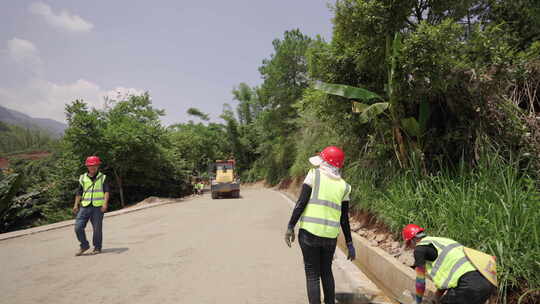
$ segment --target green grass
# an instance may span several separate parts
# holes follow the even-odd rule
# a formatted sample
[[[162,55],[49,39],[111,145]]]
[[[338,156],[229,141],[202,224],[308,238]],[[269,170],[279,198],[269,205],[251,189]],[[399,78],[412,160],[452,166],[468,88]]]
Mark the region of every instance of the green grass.
[[[413,172],[390,177],[363,170],[359,166],[350,168],[346,173],[347,180],[354,186],[353,200],[358,208],[366,209],[374,213],[397,234],[405,224],[414,223],[425,227],[430,235],[448,237],[456,240],[465,245],[497,256],[499,284],[502,303],[506,303],[506,294],[509,289],[531,290],[540,287],[540,197],[536,180],[524,175],[517,165],[493,155],[483,160],[472,170],[463,165],[455,173],[445,172],[432,176],[422,176]]]

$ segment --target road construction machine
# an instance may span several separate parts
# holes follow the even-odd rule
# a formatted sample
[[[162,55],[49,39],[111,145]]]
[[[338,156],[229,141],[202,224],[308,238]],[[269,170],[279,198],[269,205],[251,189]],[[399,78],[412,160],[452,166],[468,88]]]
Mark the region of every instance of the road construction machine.
[[[217,160],[214,165],[215,174],[211,182],[211,191],[212,199],[216,199],[221,197],[225,197],[240,198],[240,185],[238,180],[235,174],[235,160],[230,159],[228,160]]]

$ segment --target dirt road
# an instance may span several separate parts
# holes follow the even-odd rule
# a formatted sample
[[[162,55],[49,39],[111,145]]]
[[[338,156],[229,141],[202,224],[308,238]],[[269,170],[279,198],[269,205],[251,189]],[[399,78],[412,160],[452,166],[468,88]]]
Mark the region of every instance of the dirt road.
[[[68,227],[12,239],[0,241],[0,303],[44,303],[48,304],[77,303],[198,303],[273,303],[307,303],[302,258],[297,242],[291,249],[285,245],[282,236],[291,211],[291,205],[277,192],[263,189],[243,190],[241,199],[210,200],[209,195],[178,203],[170,204],[105,219],[103,253],[99,255],[74,257],[78,245],[72,227]],[[336,292],[345,295],[352,292],[351,284],[342,268],[347,264],[341,256],[335,263]],[[91,224],[87,228],[87,237],[91,239]]]

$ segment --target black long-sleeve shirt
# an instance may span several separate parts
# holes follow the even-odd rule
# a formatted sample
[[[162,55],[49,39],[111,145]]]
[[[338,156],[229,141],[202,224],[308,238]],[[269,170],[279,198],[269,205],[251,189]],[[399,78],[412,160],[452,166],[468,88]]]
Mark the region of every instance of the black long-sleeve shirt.
[[[309,185],[303,184],[301,192],[294,209],[289,222],[288,225],[289,228],[293,229],[304,211],[309,201],[311,195],[312,189]],[[348,217],[349,209],[349,201],[343,201],[341,205],[341,214],[340,223],[345,239],[347,243],[352,242],[352,238],[350,229],[349,216]]]
[[[415,259],[414,266],[423,266],[426,264],[426,260],[432,262],[436,260],[438,256],[438,252],[432,244],[428,244],[430,245],[422,245],[416,246],[415,250],[414,251],[414,257]]]

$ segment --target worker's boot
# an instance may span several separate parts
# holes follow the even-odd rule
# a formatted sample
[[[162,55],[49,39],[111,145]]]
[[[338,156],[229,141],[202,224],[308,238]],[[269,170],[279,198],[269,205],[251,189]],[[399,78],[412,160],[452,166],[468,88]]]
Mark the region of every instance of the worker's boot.
[[[99,254],[101,253],[101,249],[95,249],[90,253],[94,255]]]
[[[76,256],[80,256],[90,248],[82,248],[74,255]]]

